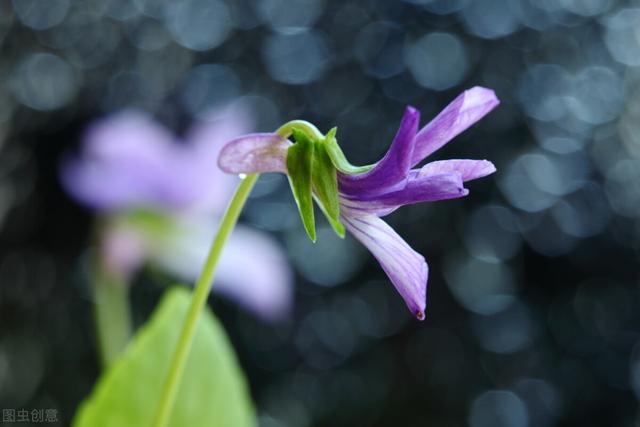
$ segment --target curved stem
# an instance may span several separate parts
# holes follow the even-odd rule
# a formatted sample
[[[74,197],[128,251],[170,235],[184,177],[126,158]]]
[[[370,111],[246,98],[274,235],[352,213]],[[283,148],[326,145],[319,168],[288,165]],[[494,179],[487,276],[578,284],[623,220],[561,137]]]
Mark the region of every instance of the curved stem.
[[[131,312],[129,298],[129,288],[128,284],[107,275],[101,268],[97,267],[94,274],[93,283],[94,311],[95,324],[99,350],[103,369],[107,368],[116,360],[127,345],[132,334]]]
[[[276,133],[284,138],[288,138],[291,134],[293,128],[297,128],[304,132],[312,139],[323,139],[324,135],[318,130],[316,126],[311,123],[307,121],[301,120],[294,120],[286,123],[277,129]]]
[[[202,271],[197,281],[190,306],[177,345],[162,391],[159,404],[152,425],[156,427],[166,427],[169,421],[186,362],[190,351],[199,316],[206,303],[213,281],[217,264],[225,244],[238,219],[241,211],[259,175],[253,174],[246,177],[240,184],[226,211],[214,240]]]

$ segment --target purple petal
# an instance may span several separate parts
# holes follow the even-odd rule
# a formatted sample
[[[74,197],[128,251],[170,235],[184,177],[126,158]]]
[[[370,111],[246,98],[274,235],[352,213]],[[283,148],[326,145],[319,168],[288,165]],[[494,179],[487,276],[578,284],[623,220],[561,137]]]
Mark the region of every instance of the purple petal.
[[[437,161],[428,163],[420,169],[419,175],[424,176],[434,175],[446,173],[459,173],[464,182],[480,178],[494,173],[497,170],[491,161],[483,160],[453,159],[451,160]]]
[[[499,104],[499,101],[492,90],[480,87],[475,87],[462,93],[452,102],[435,118],[418,132],[415,139],[415,146],[411,162],[412,166],[420,162],[429,155],[440,148],[459,134],[478,121]]]
[[[114,160],[139,156],[144,160],[158,156],[162,157],[166,149],[170,148],[174,140],[172,134],[159,124],[149,115],[140,111],[132,110],[126,110],[95,122],[89,126],[83,136],[83,147],[88,157],[109,160]]]
[[[404,300],[409,309],[419,320],[423,320],[426,303],[426,292],[428,273],[428,267],[423,256],[414,251],[392,228],[382,220],[374,215],[343,209],[342,220],[347,228],[363,245],[367,247],[378,261]]]
[[[197,124],[190,132],[188,144],[178,144],[165,129],[144,113],[129,111],[121,113],[100,121],[89,128],[83,140],[83,152],[80,157],[64,160],[61,169],[61,180],[68,191],[79,201],[96,209],[109,212],[141,208],[165,210],[214,213],[223,210],[238,180],[223,173],[215,166],[220,148],[229,138],[246,132],[250,119],[236,107],[216,114]]]
[[[194,124],[187,134],[186,138],[188,159],[182,165],[182,170],[178,171],[186,185],[200,188],[199,196],[190,209],[191,211],[219,213],[223,212],[238,182],[237,177],[225,173],[216,165],[219,154],[224,145],[232,139],[249,132],[253,126],[248,110],[237,103],[220,111],[212,112]]]
[[[232,233],[225,247],[218,265],[213,291],[224,295],[240,305],[267,320],[274,321],[282,318],[287,315],[292,303],[293,287],[292,274],[285,255],[276,241],[267,235],[242,226],[237,226]],[[212,240],[217,230],[217,225],[209,218],[196,218],[188,217],[181,220],[174,232],[165,236],[166,240],[163,245],[158,244],[153,247],[152,261],[182,279],[192,283],[197,279],[208,252]]]
[[[423,176],[417,174],[414,178],[410,179],[406,186],[400,190],[390,192],[385,194],[372,196],[366,195],[361,195],[349,198],[343,197],[341,201],[342,205],[347,208],[374,213],[379,216],[384,216],[401,206],[416,203],[444,200],[462,197],[468,195],[468,190],[464,188],[462,179],[460,174],[454,172],[435,175]]]
[[[407,179],[407,174],[410,168],[413,151],[413,142],[419,122],[420,114],[415,108],[409,106],[406,109],[398,131],[388,151],[381,161],[377,163],[375,167],[369,171],[364,173],[353,175],[339,174],[340,184],[340,191],[345,194],[378,193]]]
[[[219,283],[214,284],[214,291],[223,294],[242,306],[252,311],[267,320],[275,321],[286,317],[290,310],[293,298],[293,276],[287,260],[286,256],[277,242],[266,234],[255,231],[247,227],[238,226],[231,235],[220,260],[218,273]]]
[[[187,133],[185,139],[189,144],[194,146],[203,151],[208,151],[212,150],[219,152],[227,142],[244,134],[248,133],[248,129],[253,128],[254,124],[253,119],[246,107],[238,103],[234,103],[222,109],[209,112],[192,126]]]
[[[226,144],[221,151],[218,160],[218,165],[224,172],[236,174],[244,173],[249,174],[255,173],[276,172],[286,173],[286,154],[291,142],[274,133],[256,133],[242,136]]]
[[[62,183],[70,194],[82,203],[103,211],[112,211],[140,207],[180,208],[189,203],[196,196],[194,188],[186,188],[172,174],[174,166],[183,160],[184,155],[180,147],[172,141],[170,134],[145,114],[133,112],[124,112],[101,121],[89,128],[83,140],[84,151],[81,157],[65,160],[62,165],[61,172]]]

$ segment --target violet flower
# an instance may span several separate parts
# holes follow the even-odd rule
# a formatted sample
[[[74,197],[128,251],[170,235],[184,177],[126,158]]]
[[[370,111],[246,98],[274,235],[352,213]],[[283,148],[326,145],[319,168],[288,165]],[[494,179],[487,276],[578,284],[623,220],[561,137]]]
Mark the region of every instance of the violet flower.
[[[416,252],[381,218],[401,206],[415,203],[451,199],[466,196],[468,192],[463,183],[495,172],[494,164],[486,160],[448,160],[431,162],[419,168],[413,167],[483,117],[500,103],[492,90],[476,87],[462,93],[434,119],[418,131],[420,114],[414,107],[407,107],[396,135],[386,155],[376,164],[370,167],[354,167],[348,164],[339,150],[331,132],[316,144],[324,144],[337,171],[337,185],[339,205],[339,219],[354,236],[372,252],[411,311],[420,320],[424,319],[428,267],[423,256]],[[220,168],[229,173],[246,173],[280,172],[291,175],[291,167],[300,168],[292,159],[290,148],[298,146],[292,143],[280,133],[250,134],[234,139],[222,149],[219,159]],[[320,197],[317,184],[312,184],[313,194],[317,201]],[[301,202],[296,194],[296,184],[291,184],[302,212]],[[310,237],[314,237],[313,231],[307,227]],[[339,233],[339,225],[332,224]],[[295,121],[292,125],[295,134]]]
[[[98,212],[101,218],[99,233],[99,256],[101,266],[111,275],[125,282],[145,264],[150,264],[192,283],[197,277],[206,256],[209,244],[217,229],[217,220],[222,214],[239,178],[222,173],[216,166],[216,159],[224,142],[247,131],[251,122],[243,109],[235,106],[193,126],[182,143],[145,113],[125,111],[97,122],[90,127],[83,138],[81,156],[64,160],[61,170],[62,183],[68,192],[77,200]],[[272,321],[288,312],[292,297],[292,275],[284,253],[276,242],[266,234],[239,225],[232,234],[221,259],[214,291],[225,295],[264,318]]]

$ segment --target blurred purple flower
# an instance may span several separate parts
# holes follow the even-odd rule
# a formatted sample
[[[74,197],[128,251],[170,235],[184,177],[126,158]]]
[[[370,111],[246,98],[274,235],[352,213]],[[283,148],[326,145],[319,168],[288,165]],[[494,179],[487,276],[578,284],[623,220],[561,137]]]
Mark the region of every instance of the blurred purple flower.
[[[216,219],[222,214],[239,178],[220,172],[217,166],[218,153],[224,142],[247,131],[251,121],[244,109],[236,106],[228,108],[195,125],[187,134],[184,142],[176,140],[173,135],[147,115],[136,111],[125,111],[99,121],[90,126],[82,141],[83,151],[79,157],[64,159],[61,169],[62,182],[67,191],[78,201],[96,210],[103,218],[100,239],[101,262],[108,272],[127,279],[146,262],[162,267],[183,280],[194,281],[200,270],[217,227]],[[290,307],[292,294],[292,277],[285,255],[275,241],[267,235],[239,225],[232,234],[220,260],[215,291],[223,294],[267,319],[276,319],[284,315]]]
[[[423,256],[414,251],[395,231],[380,218],[405,205],[428,201],[446,200],[465,196],[469,193],[462,183],[494,173],[495,166],[487,160],[447,160],[428,163],[421,168],[411,169],[417,164],[483,117],[500,103],[492,90],[476,87],[462,93],[433,120],[418,131],[420,113],[412,107],[407,107],[396,135],[389,150],[380,162],[367,172],[350,175],[338,173],[338,185],[340,196],[340,217],[347,229],[373,253],[411,311],[419,319],[424,319],[428,267]],[[222,149],[219,160],[220,168],[229,173],[286,172],[286,152],[291,143],[276,133],[247,135],[233,140]]]

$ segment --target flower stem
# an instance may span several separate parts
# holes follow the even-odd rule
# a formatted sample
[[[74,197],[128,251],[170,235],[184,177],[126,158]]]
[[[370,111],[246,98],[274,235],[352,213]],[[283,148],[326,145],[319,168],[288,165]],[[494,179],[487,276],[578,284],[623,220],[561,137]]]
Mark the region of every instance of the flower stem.
[[[158,408],[157,408],[152,426],[157,427],[166,427],[170,419],[176,396],[191,347],[200,313],[205,305],[212,285],[217,264],[225,244],[237,221],[241,211],[259,175],[253,174],[245,177],[238,187],[226,211],[210,250],[203,269],[197,281],[190,306],[177,345],[161,394]]]
[[[283,125],[275,132],[284,138],[290,137],[293,128],[296,128],[306,133],[309,138],[314,139],[321,139],[325,137],[314,125],[309,122],[302,120],[293,120]]]
[[[100,355],[103,368],[108,368],[118,357],[127,345],[130,339],[132,330],[131,321],[131,312],[129,300],[129,284],[111,277],[98,267],[96,270],[93,282],[94,306],[94,313],[96,330]]]

